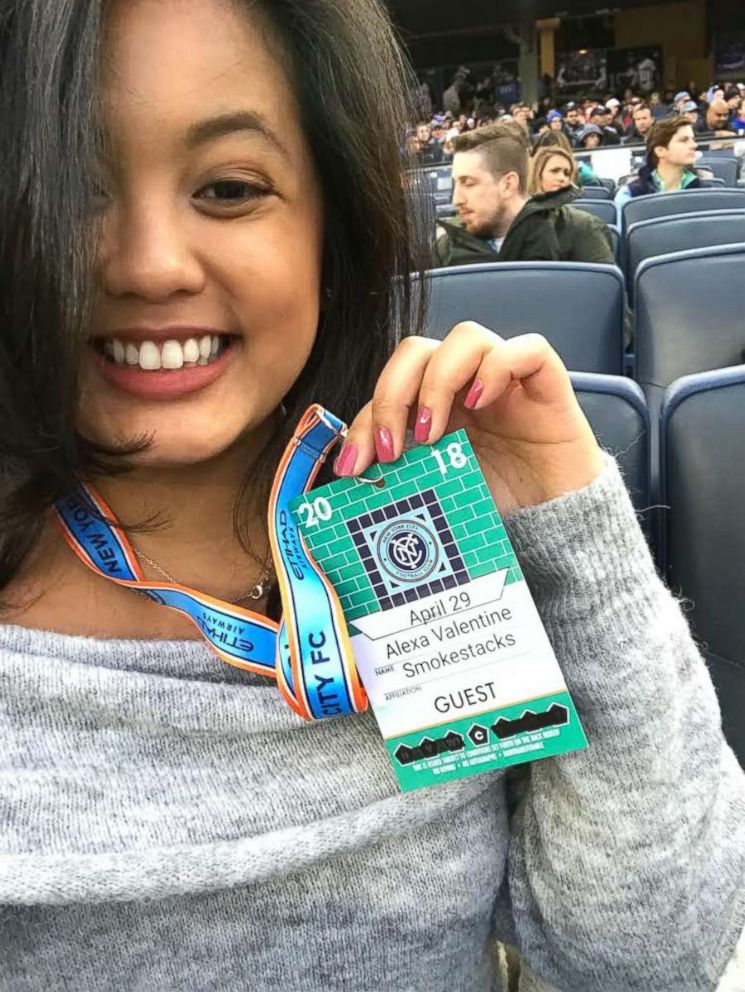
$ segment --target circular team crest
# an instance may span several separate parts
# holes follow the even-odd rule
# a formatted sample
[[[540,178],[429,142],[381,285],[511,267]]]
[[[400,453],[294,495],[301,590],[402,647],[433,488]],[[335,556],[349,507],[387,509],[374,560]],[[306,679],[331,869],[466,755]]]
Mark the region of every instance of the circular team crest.
[[[420,521],[413,519],[407,519],[394,522],[385,527],[378,538],[377,547],[377,557],[382,568],[390,575],[400,581],[414,583],[426,579],[434,570],[438,562],[438,547],[434,536]]]

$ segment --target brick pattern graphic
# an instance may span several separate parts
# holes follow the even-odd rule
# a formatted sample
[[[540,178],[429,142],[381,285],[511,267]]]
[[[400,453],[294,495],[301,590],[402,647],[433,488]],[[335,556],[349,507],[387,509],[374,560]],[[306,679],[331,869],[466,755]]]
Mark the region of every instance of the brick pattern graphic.
[[[351,479],[343,479],[313,491],[311,499],[323,497],[330,503],[332,518],[316,527],[306,527],[296,508],[309,497],[299,497],[291,505],[309,551],[334,585],[348,621],[376,612],[381,608],[370,577],[349,529],[349,522],[433,489],[470,580],[505,567],[509,570],[507,584],[524,578],[465,431],[459,431],[442,438],[436,445],[417,447],[407,452],[393,466],[374,466],[368,474],[371,479],[383,478],[385,485],[380,487]],[[463,469],[449,467],[444,476],[433,451],[444,453],[452,442],[459,442],[468,461]]]

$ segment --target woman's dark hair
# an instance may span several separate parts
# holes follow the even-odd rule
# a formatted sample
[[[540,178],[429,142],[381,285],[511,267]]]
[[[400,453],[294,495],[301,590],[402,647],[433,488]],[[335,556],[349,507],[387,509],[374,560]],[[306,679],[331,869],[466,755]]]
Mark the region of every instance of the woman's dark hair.
[[[692,127],[690,119],[684,115],[665,118],[654,123],[650,129],[646,142],[647,166],[652,170],[656,169],[659,163],[659,159],[655,150],[658,147],[667,148],[675,134],[684,127]]]
[[[106,450],[81,438],[76,431],[77,377],[86,338],[95,243],[88,221],[89,177],[104,145],[97,108],[97,87],[102,30],[108,0],[4,0],[0,16],[0,356],[0,588],[6,587],[36,543],[49,507],[75,484],[76,477],[126,469],[129,455],[147,442],[137,438],[127,450]],[[429,243],[422,212],[412,208],[417,182],[406,177],[403,149],[413,79],[382,4],[375,0],[234,0],[259,21],[284,63],[300,104],[302,121],[321,179],[326,210],[322,310],[316,342],[309,361],[285,401],[285,425],[252,467],[235,518],[241,535],[247,498],[264,498],[277,458],[305,407],[316,400],[349,421],[370,396],[376,380],[399,335],[415,332],[422,324],[424,294],[412,298],[408,273],[425,268]]]

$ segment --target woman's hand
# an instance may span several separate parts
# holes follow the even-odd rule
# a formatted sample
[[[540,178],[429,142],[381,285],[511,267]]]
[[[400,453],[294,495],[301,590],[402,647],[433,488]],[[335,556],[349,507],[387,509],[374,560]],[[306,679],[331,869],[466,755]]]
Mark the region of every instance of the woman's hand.
[[[449,432],[465,427],[498,508],[503,515],[517,508],[534,505],[588,485],[602,469],[601,451],[576,399],[566,370],[558,355],[541,335],[530,334],[505,340],[476,323],[466,322],[456,325],[442,343],[415,336],[404,340],[386,365],[376,387],[373,399],[357,416],[334,466],[339,475],[360,474],[374,461],[391,462],[402,454],[407,426],[413,429],[419,443],[433,443]]]

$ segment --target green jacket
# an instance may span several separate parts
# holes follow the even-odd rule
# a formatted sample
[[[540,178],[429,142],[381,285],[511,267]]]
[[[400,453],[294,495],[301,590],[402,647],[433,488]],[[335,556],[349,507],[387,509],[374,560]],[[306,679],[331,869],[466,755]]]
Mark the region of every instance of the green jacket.
[[[459,219],[438,221],[438,234],[435,249],[435,263],[437,267],[500,261],[570,261],[615,264],[611,235],[606,225],[595,216],[569,206],[581,193],[576,187],[569,187],[552,193],[537,195],[529,199],[510,227],[500,249],[497,253],[487,241],[469,233]]]

